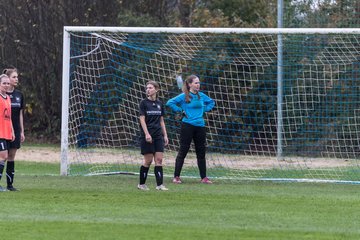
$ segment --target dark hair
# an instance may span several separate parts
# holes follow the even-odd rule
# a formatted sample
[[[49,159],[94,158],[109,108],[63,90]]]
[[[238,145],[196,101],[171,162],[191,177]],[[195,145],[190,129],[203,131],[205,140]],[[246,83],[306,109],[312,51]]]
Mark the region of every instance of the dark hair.
[[[149,84],[154,86],[156,90],[159,90],[160,88],[159,82],[158,84],[156,81],[148,81],[145,86],[149,85]],[[156,92],[156,94],[156,99],[158,96]]]
[[[189,84],[190,84],[195,80],[193,79],[200,78],[196,75],[191,75],[187,77],[184,84],[183,83],[182,90],[184,94],[185,92],[185,99],[186,103],[189,103],[190,101],[190,89]],[[198,99],[200,99],[200,97],[199,93],[197,93]]]

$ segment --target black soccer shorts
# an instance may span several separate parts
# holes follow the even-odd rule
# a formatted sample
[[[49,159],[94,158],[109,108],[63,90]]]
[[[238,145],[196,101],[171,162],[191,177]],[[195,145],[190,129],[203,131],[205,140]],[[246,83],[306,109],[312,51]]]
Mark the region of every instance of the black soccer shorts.
[[[153,139],[153,142],[151,143],[146,142],[145,138],[142,138],[140,143],[141,147],[141,153],[142,155],[151,153],[154,154],[157,152],[164,152],[164,140],[163,138],[159,138]]]

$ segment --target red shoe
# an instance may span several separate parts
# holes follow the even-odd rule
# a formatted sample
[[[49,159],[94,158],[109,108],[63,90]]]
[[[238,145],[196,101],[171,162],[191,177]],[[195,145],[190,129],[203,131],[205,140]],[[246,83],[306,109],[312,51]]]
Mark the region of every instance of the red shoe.
[[[172,181],[174,184],[181,184],[182,182],[180,178],[181,177],[174,177]]]
[[[208,184],[212,184],[213,182],[211,180],[210,181],[208,177],[206,177],[202,179],[201,182],[201,183]]]

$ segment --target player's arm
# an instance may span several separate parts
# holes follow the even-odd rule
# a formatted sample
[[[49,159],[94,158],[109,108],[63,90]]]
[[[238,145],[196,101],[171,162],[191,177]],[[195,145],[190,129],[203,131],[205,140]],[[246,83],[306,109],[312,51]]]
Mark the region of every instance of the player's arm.
[[[15,134],[12,122],[11,124],[12,136],[11,142],[13,142],[15,139]]]
[[[139,118],[140,124],[145,135],[145,138],[146,142],[152,142],[152,138],[150,134],[149,133],[145,119],[146,111],[146,106],[145,101],[141,101],[139,107],[139,113],[140,117]]]
[[[183,111],[182,107],[181,106],[184,100],[184,94],[181,94],[167,101],[166,106],[170,107],[173,111],[178,113]]]
[[[24,120],[23,115],[23,109],[21,109],[20,112],[19,121],[20,119],[20,132],[21,130],[20,141],[23,142],[24,142],[25,138],[24,131],[24,127],[23,118]]]
[[[163,116],[162,115],[160,119],[160,123],[162,131],[162,132],[164,139],[165,146],[168,145],[168,141],[169,143],[168,138],[166,128]]]
[[[181,115],[181,117],[188,117],[184,108],[185,98],[185,94],[181,94],[167,101],[166,106],[168,106],[176,113],[180,113]]]
[[[146,141],[151,143],[152,142],[152,138],[150,134],[149,133],[145,120],[145,116],[143,115],[141,115],[140,118],[140,123],[145,135],[145,139]]]
[[[213,99],[209,97],[205,94],[203,94],[204,102],[204,109],[205,107],[204,111],[207,112],[211,111],[215,105],[215,101]]]

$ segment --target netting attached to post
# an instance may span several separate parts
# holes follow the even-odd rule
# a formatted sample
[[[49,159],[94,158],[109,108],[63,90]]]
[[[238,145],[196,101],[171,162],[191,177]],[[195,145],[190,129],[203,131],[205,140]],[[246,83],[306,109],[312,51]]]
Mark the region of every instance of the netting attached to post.
[[[70,66],[68,122],[69,133],[67,154],[69,174],[77,175],[119,173],[137,173],[142,160],[139,149],[138,103],[144,98],[145,83],[149,80],[159,81],[161,88],[160,98],[163,102],[180,93],[176,80],[179,75],[197,74],[201,79],[203,91],[216,101],[216,108],[206,115],[207,129],[207,154],[208,176],[226,179],[273,179],[335,181],[360,181],[359,155],[360,107],[359,60],[360,54],[359,29],[341,32],[330,29],[320,33],[314,29],[290,30],[282,29],[283,41],[283,79],[282,115],[283,129],[277,128],[277,37],[280,30],[274,29],[239,30],[235,31],[216,29],[211,32],[191,29],[161,29],[156,32],[152,29],[119,29],[92,29],[79,31],[70,28]],[[165,115],[170,144],[165,153],[164,163],[166,175],[172,175],[176,154],[179,144],[179,131],[180,121],[169,109]],[[187,157],[182,176],[198,177],[195,153],[191,151]],[[282,160],[276,158],[278,130],[282,135]]]

